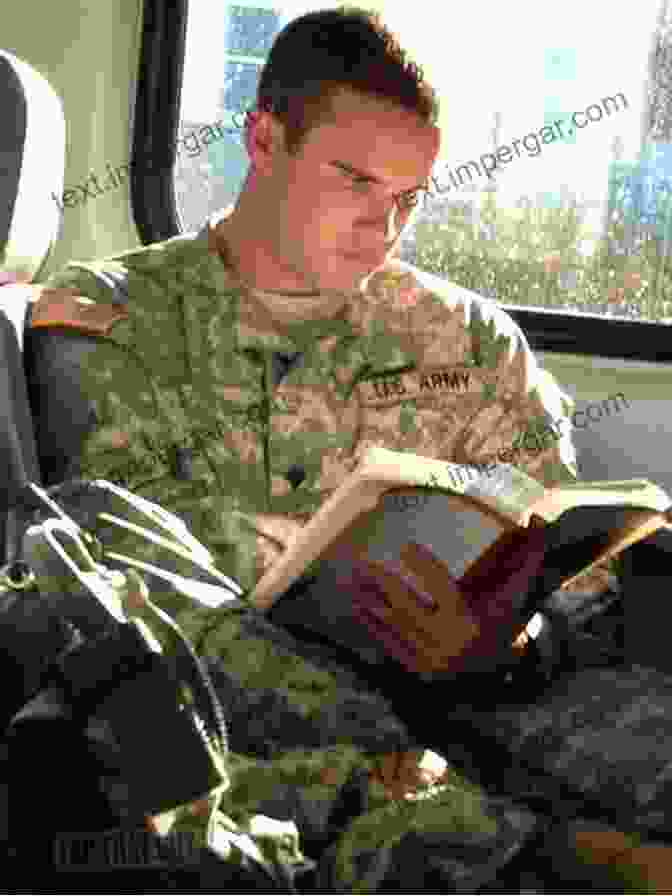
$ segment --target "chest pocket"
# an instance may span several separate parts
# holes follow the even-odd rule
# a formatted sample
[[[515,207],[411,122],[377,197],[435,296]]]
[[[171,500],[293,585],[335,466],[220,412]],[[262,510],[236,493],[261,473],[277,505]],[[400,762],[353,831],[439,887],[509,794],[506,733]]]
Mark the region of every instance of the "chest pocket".
[[[208,396],[209,401],[203,401],[201,395],[187,387],[183,388],[189,431],[189,444],[193,462],[193,476],[207,485],[208,495],[219,494],[231,499],[236,506],[243,510],[262,512],[267,509],[264,451],[265,414],[260,388],[255,385],[246,386],[234,385],[215,381]]]
[[[325,355],[314,351],[293,359],[285,366],[282,359],[274,359],[277,378],[269,401],[268,455],[270,482],[270,501],[273,513],[312,513],[319,507],[325,493],[334,489],[354,466],[352,456],[356,443],[359,414],[357,398],[341,387]]]
[[[115,480],[121,480],[131,489],[140,488],[146,484],[174,479],[178,482],[198,479],[203,470],[195,454],[189,419],[180,401],[177,390],[164,388],[157,390],[159,399],[157,408],[157,395],[150,387],[144,394],[146,407],[143,413],[128,413],[128,407],[121,406],[113,409],[113,413],[106,415],[108,424],[94,432],[88,444],[88,456],[94,463],[96,474]]]

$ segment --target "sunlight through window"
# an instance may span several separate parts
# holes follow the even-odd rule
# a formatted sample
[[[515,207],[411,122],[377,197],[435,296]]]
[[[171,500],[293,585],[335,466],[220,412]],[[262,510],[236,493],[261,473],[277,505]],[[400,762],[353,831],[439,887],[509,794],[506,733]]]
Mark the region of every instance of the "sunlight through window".
[[[635,17],[616,12],[605,0],[561,5],[515,0],[514,5],[486,4],[475,21],[471,7],[452,8],[437,28],[429,27],[437,9],[434,0],[421,0],[413,4],[383,1],[366,7],[378,10],[440,95],[442,143],[427,199],[413,214],[400,240],[401,258],[507,305],[527,306],[667,322],[672,321],[672,274],[668,267],[672,234],[672,161],[669,143],[672,118],[668,97],[672,68],[672,25],[658,0],[641,0]],[[185,230],[197,229],[208,214],[235,202],[247,172],[247,155],[240,136],[245,110],[254,104],[259,75],[276,34],[293,18],[322,6],[298,2],[247,2],[214,4],[201,0],[190,0],[175,179],[179,213]]]

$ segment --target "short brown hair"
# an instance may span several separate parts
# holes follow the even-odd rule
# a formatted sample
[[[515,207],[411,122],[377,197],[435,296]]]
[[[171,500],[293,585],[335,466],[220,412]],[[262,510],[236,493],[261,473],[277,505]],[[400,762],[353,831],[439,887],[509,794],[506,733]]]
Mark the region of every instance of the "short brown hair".
[[[385,98],[415,113],[427,124],[436,124],[440,107],[434,89],[423,80],[422,68],[407,60],[407,55],[375,12],[356,6],[343,5],[337,8],[311,12],[292,21],[277,35],[261,73],[257,91],[257,108],[271,112],[284,126],[287,152],[295,155],[310,129],[329,117],[329,97],[343,87],[370,96]]]

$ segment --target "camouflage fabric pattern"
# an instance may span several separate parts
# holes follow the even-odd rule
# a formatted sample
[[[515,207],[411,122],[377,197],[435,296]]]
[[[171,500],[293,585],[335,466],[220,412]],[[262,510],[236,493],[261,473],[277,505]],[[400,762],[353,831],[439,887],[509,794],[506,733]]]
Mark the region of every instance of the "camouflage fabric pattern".
[[[449,828],[478,835],[496,849],[502,837],[501,823],[487,815],[479,789],[467,785],[419,788],[427,799],[408,802],[398,796],[391,801],[370,774],[391,754],[423,754],[384,698],[370,691],[366,683],[327,650],[302,643],[269,622],[261,612],[244,607],[208,612],[214,627],[204,625],[203,611],[181,612],[178,617],[194,625],[186,628],[199,654],[209,659],[215,687],[227,711],[230,746],[225,761],[233,786],[223,785],[204,798],[172,810],[172,833],[188,835],[196,847],[210,846],[225,860],[243,865],[251,855],[272,871],[278,861],[301,870],[307,863],[294,822],[273,821],[272,813],[287,819],[299,802],[311,814],[313,826],[325,828],[344,791],[357,787],[365,807],[344,828],[344,836],[334,851],[331,872],[340,887],[354,886],[360,875],[357,857],[362,851],[391,850],[412,830],[416,837],[442,823]],[[71,482],[51,492],[66,513],[105,542],[111,524],[94,525],[97,512],[106,511],[131,521],[137,515],[108,494]],[[47,598],[46,584],[56,587],[57,577],[40,576],[41,597]],[[174,613],[179,611],[179,597],[167,602]],[[170,554],[161,553],[163,566]]]
[[[646,832],[650,836],[668,839],[672,833],[672,818],[670,814],[672,768],[668,748],[672,716],[672,676],[655,669],[638,666],[585,667],[569,678],[557,681],[529,706],[501,705],[493,710],[481,711],[470,705],[456,707],[447,713],[447,723],[459,727],[465,721],[493,747],[504,748],[512,757],[507,773],[517,780],[516,792],[533,788],[529,785],[537,778],[543,791],[549,793],[549,779],[557,785],[559,806],[563,799],[574,799],[583,815],[587,806],[600,807],[600,815],[607,814],[620,830]],[[500,762],[507,768],[507,759],[500,754]],[[522,783],[527,776],[525,769],[530,771],[530,782]],[[522,769],[519,781],[516,768]]]
[[[326,647],[306,644],[268,622],[260,612],[240,613],[235,624],[229,616],[229,633],[220,625],[210,640],[199,647],[209,656],[208,667],[218,692],[230,708],[231,788],[223,797],[221,809],[237,820],[255,813],[285,817],[287,793],[293,793],[298,816],[311,818],[310,828],[324,828],[346,790],[357,791],[366,804],[342,824],[328,855],[320,860],[320,873],[328,892],[377,892],[376,874],[380,875],[381,851],[397,858],[414,844],[413,859],[405,869],[406,878],[420,886],[425,858],[443,856],[451,871],[443,873],[443,883],[474,873],[479,863],[463,859],[462,848],[473,842],[482,850],[481,861],[489,858],[511,839],[525,838],[534,826],[530,812],[495,811],[481,790],[450,769],[442,786],[418,788],[415,799],[390,799],[369,775],[390,752],[413,753],[414,741],[382,696],[372,693],[352,669],[344,667]],[[248,664],[244,681],[238,678],[239,655],[257,637],[257,645],[273,646],[264,657],[266,668]],[[310,694],[304,676],[311,669],[314,693]],[[304,662],[299,682],[297,660]],[[266,683],[272,679],[278,683],[272,690]],[[250,759],[263,753],[264,760]]]
[[[85,444],[81,476],[113,479],[185,517],[193,532],[214,551],[223,570],[251,589],[292,536],[355,465],[360,454],[372,444],[462,463],[513,462],[548,486],[576,479],[575,457],[568,429],[569,400],[535,361],[519,328],[505,313],[471,293],[396,261],[369,276],[362,292],[344,297],[344,307],[332,318],[276,324],[263,299],[240,286],[203,234],[200,238],[179,238],[90,265],[73,265],[50,279],[49,286],[69,287],[96,302],[120,301],[118,283],[129,297],[127,317],[114,323],[107,338],[99,337],[81,372],[82,386],[95,407],[98,425]],[[298,359],[275,386],[274,365],[279,353],[290,358],[298,353]],[[188,478],[175,475],[176,459],[187,448],[191,460]],[[286,474],[299,468],[304,480],[294,486]]]
[[[88,265],[71,265],[47,285],[69,288],[97,303],[128,301],[127,314],[113,324],[107,336],[99,336],[81,367],[81,387],[95,409],[97,424],[83,447],[80,476],[113,480],[179,515],[211,550],[220,569],[250,589],[292,537],[356,463],[361,451],[373,443],[457,462],[513,461],[548,485],[576,478],[575,458],[568,432],[561,432],[571,405],[554,382],[538,368],[521,332],[508,316],[475,295],[395,261],[370,276],[362,293],[345,297],[343,308],[331,319],[298,321],[278,327],[262,298],[241,287],[212,249],[207,232],[198,238],[182,237]],[[267,632],[241,631],[241,614],[195,607],[172,593],[152,588],[152,599],[169,610],[200,653],[221,658],[245,687],[279,690],[304,720],[316,721],[329,705],[339,708],[343,722],[353,707],[343,668],[302,657],[294,644],[290,653],[279,651]],[[367,742],[361,722],[341,725],[332,742],[306,754],[306,743],[286,744],[281,755],[269,760],[281,779],[332,802],[352,769],[367,770],[378,755],[400,748],[398,736],[391,745]],[[430,828],[487,830],[493,823],[473,807],[455,822],[455,794],[442,792],[403,806],[403,830]],[[366,828],[377,844],[395,844],[401,836],[398,812],[388,811],[383,822],[375,807],[356,820],[361,839]],[[156,550],[126,533],[105,546],[150,562],[161,560]],[[358,837],[345,837],[337,863],[342,884],[352,886]],[[237,807],[257,814],[266,812],[252,791]],[[358,701],[368,703],[374,729],[385,714],[369,694]],[[276,385],[277,356],[290,359],[285,377]],[[286,475],[292,467],[302,469],[304,480],[294,487]],[[264,775],[246,777],[263,785]],[[225,811],[235,816],[236,800]]]

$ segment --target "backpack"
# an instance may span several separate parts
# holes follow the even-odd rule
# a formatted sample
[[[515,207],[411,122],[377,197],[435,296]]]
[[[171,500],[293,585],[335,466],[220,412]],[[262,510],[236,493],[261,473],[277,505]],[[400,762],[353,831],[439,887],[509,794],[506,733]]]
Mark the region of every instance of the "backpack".
[[[26,479],[42,484],[23,357],[24,326],[34,287],[20,286],[4,286],[0,291],[2,302],[0,318],[0,368],[5,372],[0,378],[0,454],[2,466],[0,477],[0,542],[2,546],[2,574],[18,585],[22,576],[22,538],[28,524],[28,513],[17,501]],[[36,693],[45,675],[49,660],[69,643],[72,634],[63,620],[51,612],[34,592],[4,587],[0,594],[0,671],[6,684],[0,699],[0,717],[3,731],[13,714],[20,708],[28,697]]]
[[[0,310],[0,401],[5,412],[0,416],[0,450],[3,459],[1,533],[5,565],[0,571],[0,670],[4,684],[0,704],[3,736],[0,752],[7,792],[0,795],[0,802],[11,806],[11,825],[2,822],[7,814],[0,805],[0,841],[24,870],[27,857],[50,867],[55,839],[64,831],[103,831],[129,825],[134,828],[152,815],[149,804],[165,804],[167,796],[176,798],[175,774],[163,780],[156,754],[150,765],[146,764],[154,742],[137,744],[133,731],[147,706],[154,707],[147,721],[173,742],[180,727],[192,753],[186,778],[179,772],[190,798],[209,791],[213,768],[201,744],[204,736],[184,724],[184,715],[171,695],[177,677],[192,687],[199,711],[217,715],[214,725],[227,750],[224,718],[210,679],[186,641],[176,662],[151,652],[130,624],[86,638],[30,584],[23,555],[25,530],[34,522],[35,505],[26,500],[27,480],[45,486],[59,482],[59,470],[41,467],[31,403],[32,342],[26,326],[31,303],[40,302],[42,287],[23,286],[0,289],[0,298],[10,300]],[[233,875],[246,892],[262,885],[276,889],[275,882],[251,861],[244,867],[230,868],[214,855],[209,855],[212,870],[220,881]],[[62,420],[66,440],[82,439],[76,413]],[[104,681],[87,695],[94,670],[108,669],[113,670]],[[137,668],[123,665],[132,639],[137,640]],[[58,773],[43,758],[45,739],[59,762]],[[50,290],[48,298],[75,300],[70,290]],[[174,869],[184,863],[167,848],[165,866]],[[192,880],[197,890],[203,881],[201,870],[193,869]],[[158,771],[152,794],[145,785],[154,768]],[[111,305],[106,320],[116,319],[120,310]],[[94,732],[101,722],[114,738]],[[115,663],[128,672],[116,681]],[[33,809],[38,803],[45,807],[36,820]],[[24,578],[26,589],[12,587]],[[108,790],[107,780],[122,791]],[[54,381],[54,390],[65,385]],[[201,767],[194,777],[194,764]],[[85,700],[77,702],[81,690]],[[205,849],[201,861],[209,859]]]

